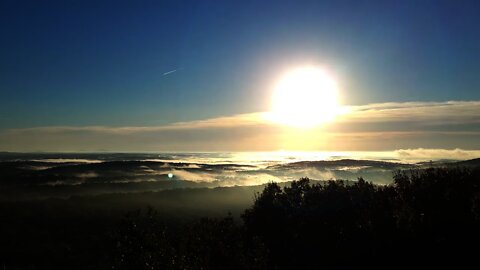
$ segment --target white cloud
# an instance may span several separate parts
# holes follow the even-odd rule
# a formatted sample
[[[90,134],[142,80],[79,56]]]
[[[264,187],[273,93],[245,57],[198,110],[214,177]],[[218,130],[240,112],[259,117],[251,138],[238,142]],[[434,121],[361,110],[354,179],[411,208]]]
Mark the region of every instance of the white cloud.
[[[171,171],[176,179],[181,180],[197,181],[204,182],[213,182],[217,180],[214,175],[207,173],[196,173],[183,170],[181,170],[175,169]]]

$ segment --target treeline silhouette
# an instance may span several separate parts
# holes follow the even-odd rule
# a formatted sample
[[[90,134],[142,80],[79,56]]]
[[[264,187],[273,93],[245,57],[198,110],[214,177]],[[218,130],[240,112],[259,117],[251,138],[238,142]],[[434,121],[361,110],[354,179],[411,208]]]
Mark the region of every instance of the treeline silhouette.
[[[480,171],[458,168],[431,168],[422,170],[398,171],[394,174],[394,184],[386,186],[374,185],[361,178],[355,183],[340,181],[329,181],[324,184],[312,184],[308,178],[303,178],[282,188],[276,183],[269,183],[262,192],[257,194],[253,206],[247,209],[242,216],[242,222],[236,224],[231,216],[221,219],[205,219],[180,227],[172,228],[162,223],[154,210],[132,213],[124,220],[116,233],[115,269],[350,269],[355,267],[386,268],[425,266],[429,267],[452,264],[458,267],[477,262],[480,221]]]
[[[175,190],[159,192],[118,194],[0,203],[0,269],[348,269],[366,267],[373,269],[408,268],[445,266],[452,263],[455,268],[467,268],[468,263],[476,265],[480,235],[480,170],[476,168],[445,167],[394,172],[392,185],[374,185],[361,178],[356,181],[315,181],[305,178],[289,183],[271,183],[261,187],[238,187],[209,189]],[[233,214],[224,217],[225,209],[231,209]],[[151,203],[154,208],[144,208]],[[211,215],[205,210],[212,209]]]

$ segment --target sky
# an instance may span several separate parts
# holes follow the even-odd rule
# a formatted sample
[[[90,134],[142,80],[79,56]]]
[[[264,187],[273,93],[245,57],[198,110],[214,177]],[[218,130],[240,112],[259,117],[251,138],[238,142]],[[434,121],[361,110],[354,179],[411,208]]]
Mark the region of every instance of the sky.
[[[0,151],[255,151],[284,150],[373,151],[422,148],[443,149],[480,149],[480,32],[480,1],[177,1],[82,1],[78,0],[40,1],[4,0],[0,4]],[[352,111],[333,122],[307,131],[278,126],[264,120],[263,113],[268,111],[274,83],[284,71],[301,65],[322,65],[333,72],[338,82],[340,101]]]

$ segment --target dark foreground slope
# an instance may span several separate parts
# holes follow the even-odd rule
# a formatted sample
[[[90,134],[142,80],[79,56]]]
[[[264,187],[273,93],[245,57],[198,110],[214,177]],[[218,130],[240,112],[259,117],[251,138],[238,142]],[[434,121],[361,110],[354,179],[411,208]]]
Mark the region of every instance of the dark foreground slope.
[[[243,187],[166,191],[160,192],[93,196],[18,202],[5,202],[1,204],[1,239],[0,262],[5,269],[351,269],[355,267],[386,268],[425,266],[430,267],[452,263],[458,268],[475,261],[480,227],[480,174],[478,170],[455,167],[396,172],[393,185],[379,186],[360,180],[353,184],[340,181],[314,182],[304,179],[282,186],[273,183],[262,187]],[[227,211],[232,211],[234,216],[227,216]],[[154,209],[146,210],[148,205],[152,205]]]
[[[262,186],[234,187],[175,189],[156,192],[135,192],[82,196],[76,196],[69,198],[56,198],[13,201],[0,201],[0,270],[4,263],[8,269],[110,269],[117,257],[115,253],[117,237],[114,237],[127,213],[134,213],[138,210],[144,211],[149,208],[155,208],[159,220],[170,228],[179,228],[202,217],[219,218],[227,216],[229,212],[236,216],[238,221],[241,213],[253,203],[255,192],[263,190]]]

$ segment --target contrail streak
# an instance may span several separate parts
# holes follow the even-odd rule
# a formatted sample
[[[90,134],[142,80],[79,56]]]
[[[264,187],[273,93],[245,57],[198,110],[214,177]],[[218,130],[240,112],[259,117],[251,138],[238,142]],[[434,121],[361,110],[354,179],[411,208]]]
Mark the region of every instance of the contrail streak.
[[[161,76],[163,76],[173,73],[177,71],[177,69],[176,69],[163,73],[163,75]]]

